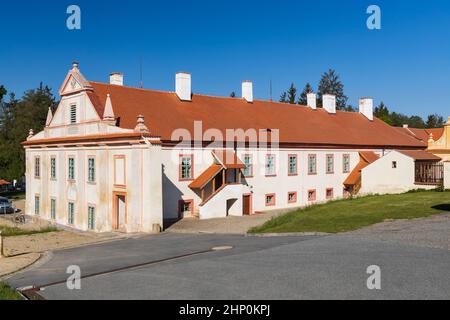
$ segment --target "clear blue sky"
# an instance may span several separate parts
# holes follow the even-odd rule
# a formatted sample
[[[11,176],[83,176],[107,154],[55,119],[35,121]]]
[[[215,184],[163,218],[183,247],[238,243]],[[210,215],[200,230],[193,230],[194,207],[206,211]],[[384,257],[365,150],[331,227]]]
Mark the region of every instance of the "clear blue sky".
[[[329,68],[334,68],[340,74],[351,104],[356,105],[360,96],[373,96],[377,105],[381,99],[392,109],[403,113],[424,115],[436,112],[446,117],[450,115],[450,0],[419,1],[409,0],[367,1],[363,0],[255,1],[222,0],[194,1],[47,1],[8,1],[1,4],[0,25],[2,38],[0,52],[0,84],[21,96],[24,90],[36,87],[40,81],[50,85],[56,93],[74,59],[79,60],[82,71],[89,80],[107,81],[110,71],[123,71],[127,85],[139,86],[139,59],[143,58],[144,86],[148,88],[174,91],[174,72],[185,71],[193,72],[193,92],[216,95],[229,95],[232,90],[239,94],[241,79],[254,80],[255,96],[261,99],[269,98],[269,80],[273,81],[274,99],[293,82],[301,89],[308,80],[316,87],[321,74]],[[66,28],[66,9],[69,4],[78,4],[82,11],[82,31],[71,31]],[[382,31],[371,31],[366,28],[366,9],[371,4],[378,4],[382,10]]]

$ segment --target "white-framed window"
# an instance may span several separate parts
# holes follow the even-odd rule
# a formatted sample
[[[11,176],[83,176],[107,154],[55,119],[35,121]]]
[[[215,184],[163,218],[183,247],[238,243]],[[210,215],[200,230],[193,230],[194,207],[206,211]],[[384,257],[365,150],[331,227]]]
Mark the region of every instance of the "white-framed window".
[[[75,180],[75,159],[73,157],[69,157],[68,160],[68,179],[71,180]]]
[[[253,165],[252,156],[250,155],[244,155],[244,158],[243,156],[245,167],[244,172],[244,176],[247,177],[252,177],[253,175]]]
[[[35,172],[35,178],[40,178],[40,158],[41,157],[37,156],[35,158],[35,169],[34,174]]]
[[[297,175],[297,155],[289,155],[288,158],[288,175]]]
[[[35,215],[40,215],[40,197],[39,195],[35,195]]]
[[[269,154],[267,156],[266,154],[266,159],[265,172],[266,176],[274,176],[276,175],[275,164],[275,155]]]
[[[69,225],[73,225],[74,223],[75,207],[74,203],[73,202],[69,202],[68,205],[68,223]]]
[[[193,155],[180,155],[179,174],[179,179],[182,180],[189,180],[193,179]]]
[[[326,172],[327,174],[331,174],[334,173],[334,155],[330,154],[326,155]]]
[[[56,159],[55,157],[51,157],[50,162],[51,163],[50,168],[50,175],[51,179],[55,180],[56,178]]]
[[[266,194],[265,197],[265,206],[275,206],[276,202],[276,195],[274,194]]]
[[[89,157],[88,160],[88,182],[95,182],[95,158],[93,157]]]
[[[312,155],[308,155],[308,173],[309,175],[313,175],[317,173],[317,156],[314,154],[310,154]]]
[[[56,199],[52,198],[50,201],[51,207],[51,219],[54,220],[56,219]]]
[[[95,228],[95,207],[93,206],[88,206],[88,226],[89,230],[94,230]]]
[[[70,108],[70,124],[76,124],[77,122],[77,106],[75,105],[71,105]]]
[[[344,154],[343,157],[343,173],[349,173],[350,171],[350,155],[348,154]]]

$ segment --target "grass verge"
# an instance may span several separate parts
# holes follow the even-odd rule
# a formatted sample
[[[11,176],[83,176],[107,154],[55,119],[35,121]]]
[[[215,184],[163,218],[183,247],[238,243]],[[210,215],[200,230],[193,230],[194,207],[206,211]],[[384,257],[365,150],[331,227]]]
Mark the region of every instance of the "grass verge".
[[[2,236],[6,237],[19,236],[36,234],[54,232],[59,230],[55,227],[48,227],[37,230],[24,230],[19,228],[13,227],[4,226],[0,226],[0,231],[2,231]]]
[[[391,219],[410,219],[430,216],[450,212],[450,192],[424,191],[417,191],[396,195],[375,195],[352,199],[345,199],[308,207],[294,211],[272,219],[263,225],[249,230],[250,233],[278,233],[301,232],[317,232],[336,233],[354,230]]]
[[[0,282],[0,300],[22,300],[22,297],[14,290],[5,283],[4,282]]]
[[[0,197],[5,197],[10,199],[11,200],[21,200],[25,199],[25,192],[21,191],[15,191],[13,192],[6,192],[0,193]]]

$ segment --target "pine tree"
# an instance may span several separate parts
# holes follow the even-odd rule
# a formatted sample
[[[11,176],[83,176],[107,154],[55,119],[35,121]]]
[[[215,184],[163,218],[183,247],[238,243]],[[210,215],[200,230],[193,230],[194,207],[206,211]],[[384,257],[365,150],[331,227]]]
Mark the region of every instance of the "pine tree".
[[[323,74],[318,86],[319,106],[322,106],[322,99],[323,95],[327,94],[331,94],[336,96],[336,107],[339,111],[346,107],[348,98],[344,93],[344,86],[340,80],[339,76],[334,70],[330,69]]]
[[[290,87],[287,92],[287,99],[288,103],[293,104],[297,103],[296,102],[297,89],[293,83],[292,83]]]
[[[437,114],[432,114],[427,117],[427,120],[425,124],[426,128],[439,128],[444,126],[445,124],[444,118],[441,116]]]
[[[283,103],[287,103],[288,102],[287,97],[287,93],[285,92],[283,92],[280,96],[279,102]]]
[[[301,94],[300,95],[298,102],[298,104],[307,106],[307,94],[310,93],[314,93],[314,91],[310,83],[307,83],[304,88]]]
[[[236,97],[236,93],[234,91],[232,92],[231,92],[230,96],[231,98],[235,98]]]

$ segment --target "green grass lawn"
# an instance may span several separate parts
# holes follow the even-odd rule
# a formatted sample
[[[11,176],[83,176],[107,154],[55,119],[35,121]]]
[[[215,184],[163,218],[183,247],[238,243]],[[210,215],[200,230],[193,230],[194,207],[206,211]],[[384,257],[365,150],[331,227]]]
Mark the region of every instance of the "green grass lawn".
[[[388,219],[410,219],[440,214],[450,212],[450,192],[424,191],[419,191],[396,195],[368,196],[366,197],[334,201],[326,204],[316,205],[294,211],[278,217],[274,218],[263,225],[250,230],[249,233],[278,233],[301,232],[319,232],[334,233],[350,231],[381,222]]]
[[[46,233],[58,231],[59,230],[55,227],[49,227],[43,228],[39,230],[24,230],[19,228],[13,227],[1,226],[0,224],[0,231],[2,231],[2,236],[7,237],[17,236],[28,235],[43,233]]]
[[[14,290],[6,284],[4,282],[0,282],[0,300],[22,300],[22,297]]]

